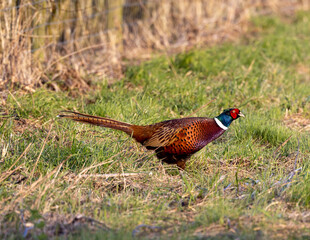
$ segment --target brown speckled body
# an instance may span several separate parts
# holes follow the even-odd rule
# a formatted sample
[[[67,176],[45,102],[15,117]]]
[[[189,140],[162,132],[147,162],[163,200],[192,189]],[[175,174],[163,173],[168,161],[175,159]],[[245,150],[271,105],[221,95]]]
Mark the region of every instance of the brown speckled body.
[[[204,147],[210,142],[222,135],[225,131],[219,127],[216,123],[214,119],[208,118],[185,118],[181,119],[175,119],[163,122],[148,126],[145,126],[146,128],[153,127],[156,129],[153,133],[153,137],[155,134],[155,138],[159,140],[156,145],[156,141],[152,141],[152,138],[142,143],[147,149],[151,149],[155,150],[157,157],[163,161],[169,164],[176,164],[181,168],[185,167],[185,161],[193,154],[200,150]],[[163,140],[168,137],[169,141],[162,146],[160,144]],[[171,133],[167,135],[165,129],[170,129]]]
[[[106,118],[93,116],[69,111],[70,115],[59,115],[59,117],[65,117],[77,121],[91,124],[115,129],[123,131],[134,138],[138,142],[145,146],[148,150],[155,150],[157,158],[169,164],[176,164],[184,170],[186,161],[191,155],[200,150],[210,142],[222,135],[226,131],[219,127],[213,118],[207,118],[199,117],[176,119],[165,121],[151,125],[141,126],[129,124]]]

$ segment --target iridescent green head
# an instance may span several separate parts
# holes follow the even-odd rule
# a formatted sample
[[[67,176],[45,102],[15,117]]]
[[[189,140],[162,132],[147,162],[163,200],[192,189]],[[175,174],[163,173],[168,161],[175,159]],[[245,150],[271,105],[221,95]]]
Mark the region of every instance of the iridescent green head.
[[[242,114],[240,110],[236,108],[231,108],[223,111],[220,115],[216,117],[225,127],[228,127],[232,122],[240,117],[245,117],[244,114]]]

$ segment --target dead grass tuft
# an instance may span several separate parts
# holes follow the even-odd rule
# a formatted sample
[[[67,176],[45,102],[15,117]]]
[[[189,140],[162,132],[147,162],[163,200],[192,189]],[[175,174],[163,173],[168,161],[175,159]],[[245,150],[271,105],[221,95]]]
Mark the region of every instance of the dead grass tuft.
[[[310,132],[310,122],[309,113],[306,115],[303,113],[288,114],[288,111],[284,119],[284,124],[288,127],[292,129],[296,130],[300,132]]]

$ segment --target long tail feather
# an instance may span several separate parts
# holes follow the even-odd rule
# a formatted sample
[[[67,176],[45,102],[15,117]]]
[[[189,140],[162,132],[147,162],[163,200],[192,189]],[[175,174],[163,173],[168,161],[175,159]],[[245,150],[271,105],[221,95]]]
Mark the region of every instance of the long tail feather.
[[[126,123],[107,118],[103,117],[94,116],[80,113],[72,111],[62,111],[63,114],[59,114],[57,117],[63,118],[67,118],[78,122],[86,123],[99,126],[120,130],[130,135],[133,135],[134,131],[133,125]]]

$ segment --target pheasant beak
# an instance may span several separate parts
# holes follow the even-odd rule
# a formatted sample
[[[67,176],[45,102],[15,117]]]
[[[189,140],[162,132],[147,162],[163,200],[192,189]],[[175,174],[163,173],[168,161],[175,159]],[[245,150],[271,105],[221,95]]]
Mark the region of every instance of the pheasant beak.
[[[245,115],[241,112],[239,112],[238,116],[241,117],[245,117]]]

